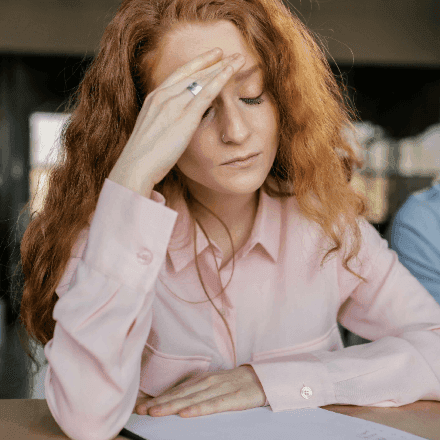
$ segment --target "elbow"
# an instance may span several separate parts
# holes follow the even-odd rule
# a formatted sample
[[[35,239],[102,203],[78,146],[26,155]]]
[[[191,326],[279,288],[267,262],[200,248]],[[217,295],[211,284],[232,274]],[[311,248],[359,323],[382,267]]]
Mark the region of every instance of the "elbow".
[[[107,440],[114,439],[123,427],[123,423],[120,428],[111,425],[106,417],[93,415],[71,410],[68,405],[54,405],[50,399],[47,400],[48,405],[54,419],[60,428],[67,437],[74,440]],[[52,409],[55,406],[56,410]]]
[[[75,440],[110,440],[115,438],[123,428],[126,422],[119,417],[116,420],[113,416],[110,420],[108,417],[92,417],[92,416],[79,413],[73,414],[53,414],[55,420],[61,429],[68,438]]]
[[[46,388],[46,398],[47,404],[52,415],[57,424],[67,437],[74,440],[110,440],[115,438],[126,424],[131,414],[131,407],[121,400],[116,401],[112,399],[103,398],[99,400],[93,399],[87,403],[87,397],[85,396],[76,402],[63,398],[63,392],[54,393],[50,386]],[[113,404],[109,403],[113,400]]]

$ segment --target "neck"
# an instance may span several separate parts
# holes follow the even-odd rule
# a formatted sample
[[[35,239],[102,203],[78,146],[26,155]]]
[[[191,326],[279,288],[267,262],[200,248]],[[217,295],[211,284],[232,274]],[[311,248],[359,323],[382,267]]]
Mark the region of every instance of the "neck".
[[[233,231],[244,228],[251,228],[254,222],[258,208],[259,192],[258,190],[250,194],[232,194],[196,191],[189,185],[190,193],[196,200],[193,204],[193,212],[197,219],[207,226],[215,224],[221,227],[220,223],[213,215],[197,202],[199,201],[208,208],[225,223],[229,230]]]

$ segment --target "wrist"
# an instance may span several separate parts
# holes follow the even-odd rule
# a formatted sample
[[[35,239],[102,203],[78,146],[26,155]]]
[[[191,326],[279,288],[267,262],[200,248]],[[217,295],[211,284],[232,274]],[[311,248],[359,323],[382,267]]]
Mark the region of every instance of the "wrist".
[[[260,387],[261,390],[264,395],[265,399],[265,401],[263,405],[261,406],[270,406],[267,397],[260,380],[259,379],[252,365],[248,364],[244,364],[239,367],[239,368],[243,367],[250,371]]]
[[[151,198],[151,194],[154,187],[154,183],[149,180],[145,178],[145,170],[142,174],[134,168],[130,167],[123,167],[117,164],[112,170],[108,177],[108,179],[125,187],[147,198]]]

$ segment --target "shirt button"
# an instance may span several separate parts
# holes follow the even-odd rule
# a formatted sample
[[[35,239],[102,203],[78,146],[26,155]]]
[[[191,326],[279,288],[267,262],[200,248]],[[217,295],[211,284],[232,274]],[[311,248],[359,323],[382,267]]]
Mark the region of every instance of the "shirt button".
[[[309,399],[312,395],[313,394],[311,388],[304,386],[301,390],[301,396],[306,399]]]
[[[153,255],[151,251],[147,248],[145,248],[145,247],[141,249],[141,251],[137,253],[137,256],[140,261],[141,264],[149,265],[153,260]]]

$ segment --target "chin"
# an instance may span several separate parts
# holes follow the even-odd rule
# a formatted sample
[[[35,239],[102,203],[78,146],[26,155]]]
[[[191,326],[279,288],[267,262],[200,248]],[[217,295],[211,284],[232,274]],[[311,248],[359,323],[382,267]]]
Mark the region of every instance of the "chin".
[[[254,192],[258,190],[262,186],[264,182],[266,177],[262,178],[258,176],[254,178],[249,178],[249,176],[244,179],[236,179],[232,182],[226,182],[222,185],[224,189],[226,189],[230,192],[237,194],[249,194]]]

